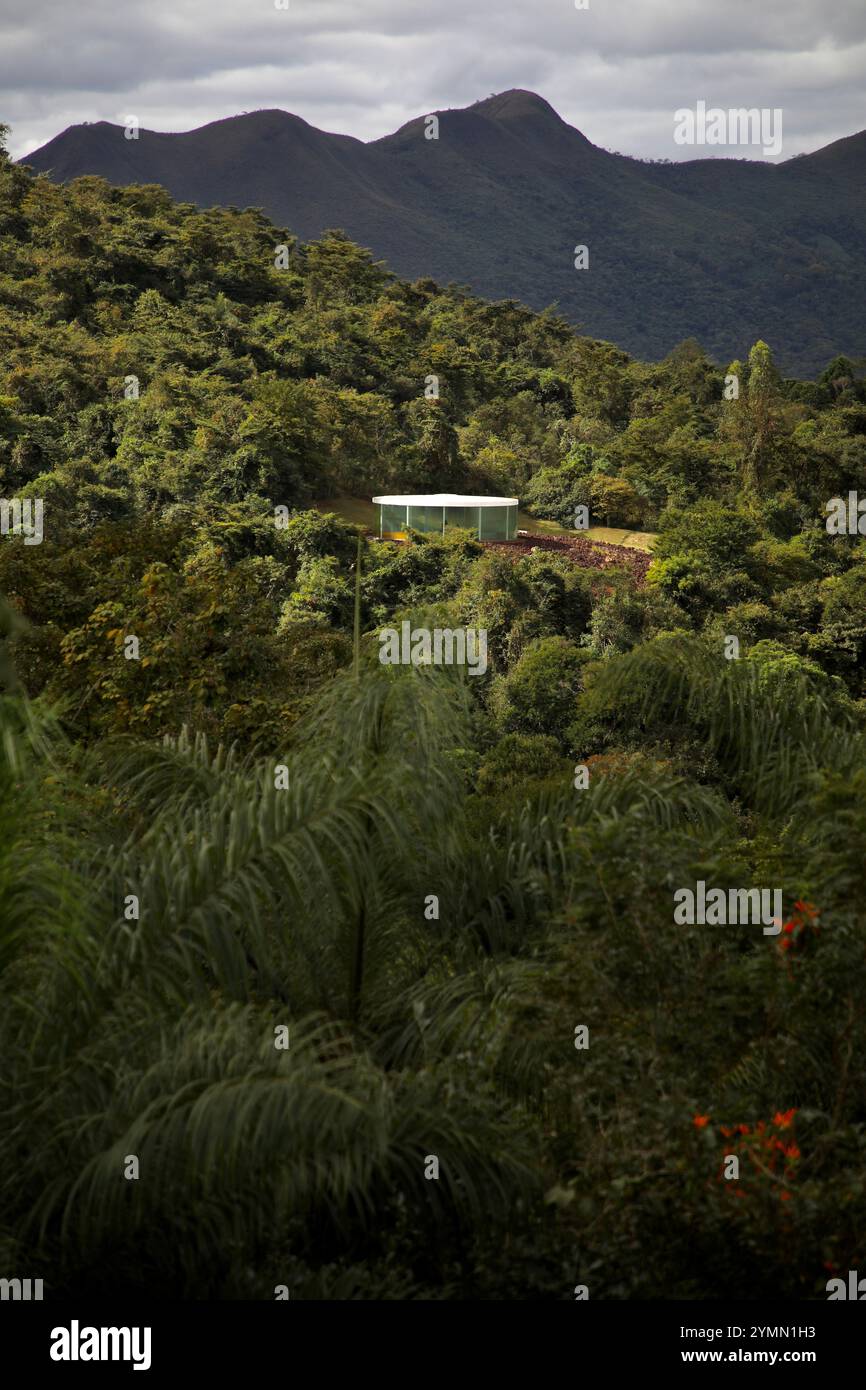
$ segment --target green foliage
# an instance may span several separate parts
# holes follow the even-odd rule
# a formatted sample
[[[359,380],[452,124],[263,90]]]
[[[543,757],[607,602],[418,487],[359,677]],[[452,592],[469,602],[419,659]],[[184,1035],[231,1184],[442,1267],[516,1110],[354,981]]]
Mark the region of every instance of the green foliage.
[[[496,793],[515,786],[522,786],[527,779],[547,777],[557,772],[562,776],[563,760],[557,739],[550,735],[539,734],[509,733],[502,737],[481,764],[478,775],[477,788],[480,793]]]
[[[504,731],[529,734],[547,734],[561,741],[575,713],[577,694],[580,688],[582,669],[589,659],[589,654],[576,647],[562,636],[538,638],[529,644],[507,676],[499,677],[491,694],[491,707],[496,721]]]
[[[862,382],[856,364],[837,358],[811,391],[780,379],[762,342],[741,368],[741,397],[723,400],[721,376],[694,343],[650,367],[510,302],[485,305],[458,288],[397,281],[338,232],[290,250],[290,270],[272,268],[277,231],[257,212],[177,206],[158,186],[114,189],[91,179],[62,190],[1,163],[0,492],[46,500],[43,543],[0,537],[0,1106],[0,1242],[53,1293],[267,1299],[281,1282],[298,1298],[568,1299],[579,1280],[598,1298],[821,1297],[826,1267],[856,1267],[866,1212],[862,868],[866,846],[866,573],[862,538],[826,534],[825,500],[866,483]],[[464,533],[377,543],[309,499],[401,487],[505,487],[567,525],[578,503],[661,529],[647,586],[611,558],[483,546]],[[377,630],[402,622],[486,630],[489,671],[381,666]],[[788,932],[675,923],[673,892],[701,880],[727,888],[779,885]],[[732,1135],[758,1158],[738,1199],[717,1174]],[[787,1150],[775,1169],[763,1162],[765,1134]],[[438,402],[422,395],[427,374],[441,376]],[[128,1154],[140,1160],[139,1180],[123,1179]]]

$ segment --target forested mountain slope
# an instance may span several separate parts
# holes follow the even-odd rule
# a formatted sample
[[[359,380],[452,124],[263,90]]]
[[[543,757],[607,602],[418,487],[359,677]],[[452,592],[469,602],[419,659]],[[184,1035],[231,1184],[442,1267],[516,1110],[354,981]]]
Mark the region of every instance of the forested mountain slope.
[[[399,281],[342,234],[303,243],[259,212],[177,205],[162,187],[38,179],[0,157],[0,802],[0,1256],[5,1277],[44,1278],[47,1298],[487,1300],[826,1298],[827,1277],[862,1267],[866,1204],[866,927],[861,880],[866,844],[866,556],[863,535],[828,532],[826,502],[866,490],[866,384],[856,364],[836,353],[812,383],[781,376],[765,340],[721,369],[691,340],[653,366],[576,332],[563,319],[425,280]],[[505,493],[566,526],[584,506],[594,521],[659,531],[647,575],[483,548],[464,532],[382,545],[309,500],[403,489]],[[486,667],[382,664],[382,630],[484,632]],[[688,921],[674,915],[678,893],[779,892],[777,923]],[[11,503],[43,508],[39,540],[10,527]]]
[[[438,139],[427,139],[424,116],[371,143],[321,131],[279,109],[249,113],[176,135],[140,130],[138,140],[125,140],[123,128],[104,122],[70,128],[26,158],[27,165],[60,181],[95,173],[118,185],[159,182],[177,198],[204,206],[259,207],[305,241],[340,227],[401,275],[466,283],[483,296],[516,298],[539,310],[553,303],[573,325],[644,357],[661,358],[685,337],[696,336],[716,360],[742,355],[756,338],[772,339],[784,370],[811,375],[838,351],[861,357],[866,351],[860,307],[866,298],[866,131],[779,166],[757,160],[703,159],[669,164],[638,161],[595,147],[536,94],[515,89],[460,109],[440,112]],[[589,269],[574,269],[576,245],[589,247]]]

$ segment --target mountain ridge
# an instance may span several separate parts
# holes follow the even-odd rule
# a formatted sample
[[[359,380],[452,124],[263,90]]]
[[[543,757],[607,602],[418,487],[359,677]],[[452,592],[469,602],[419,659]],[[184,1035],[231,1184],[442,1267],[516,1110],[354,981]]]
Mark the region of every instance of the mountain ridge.
[[[720,361],[742,356],[758,337],[770,341],[784,370],[809,374],[838,351],[856,357],[866,353],[866,334],[855,306],[866,298],[866,130],[775,165],[760,160],[701,158],[677,162],[643,161],[602,149],[565,121],[542,96],[516,87],[463,107],[430,112],[373,141],[326,132],[276,107],[222,118],[187,132],[140,132],[137,140],[124,140],[123,127],[106,122],[72,126],[19,162],[61,183],[88,173],[122,186],[134,182],[163,184],[174,197],[201,205],[257,206],[303,241],[315,239],[328,227],[341,227],[403,277],[462,282],[486,297],[520,299],[536,310],[552,305],[582,330],[644,357],[659,358],[684,338],[695,337]],[[589,246],[589,270],[574,269],[574,247]],[[438,116],[438,139],[426,139],[430,114]]]

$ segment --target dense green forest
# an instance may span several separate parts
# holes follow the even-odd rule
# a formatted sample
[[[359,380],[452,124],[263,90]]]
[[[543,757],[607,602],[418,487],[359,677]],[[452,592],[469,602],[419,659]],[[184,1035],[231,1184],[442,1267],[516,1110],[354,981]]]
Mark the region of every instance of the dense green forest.
[[[181,1298],[428,1299],[593,1299],[824,1298],[827,1278],[866,1262],[866,917],[860,897],[866,835],[866,548],[862,537],[827,533],[826,503],[866,486],[866,383],[857,364],[837,357],[814,382],[781,378],[763,341],[740,363],[715,365],[693,341],[651,366],[514,302],[484,303],[459,286],[400,282],[337,230],[304,245],[253,209],[195,209],[154,186],[115,188],[88,176],[62,188],[0,159],[0,498],[44,501],[44,539],[0,538],[0,1110],[0,1273],[45,1278],[46,1297],[126,1291]],[[659,532],[649,575],[575,565],[566,555],[485,548],[463,532],[382,545],[310,501],[404,489],[514,494],[538,516],[570,524],[579,505],[600,523]],[[487,630],[488,671],[379,664],[379,629],[403,622]],[[673,894],[697,883],[782,889],[784,926],[677,925]]]

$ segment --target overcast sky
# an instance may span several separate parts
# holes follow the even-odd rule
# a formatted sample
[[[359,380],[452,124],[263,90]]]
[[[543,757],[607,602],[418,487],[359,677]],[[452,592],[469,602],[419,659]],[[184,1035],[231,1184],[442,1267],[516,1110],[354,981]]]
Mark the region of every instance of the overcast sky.
[[[414,116],[453,107],[514,87],[533,89],[597,145],[644,157],[695,158],[695,151],[673,143],[674,111],[704,100],[709,106],[783,108],[783,159],[866,128],[866,0],[588,0],[589,10],[576,10],[574,0],[289,0],[285,11],[269,0],[0,0],[0,119],[12,125],[11,149],[16,158],[30,152],[73,123],[103,119],[120,123],[135,114],[144,128],[180,132],[238,112],[279,106],[322,128],[370,140],[389,133]],[[731,152],[761,158],[760,149]]]

